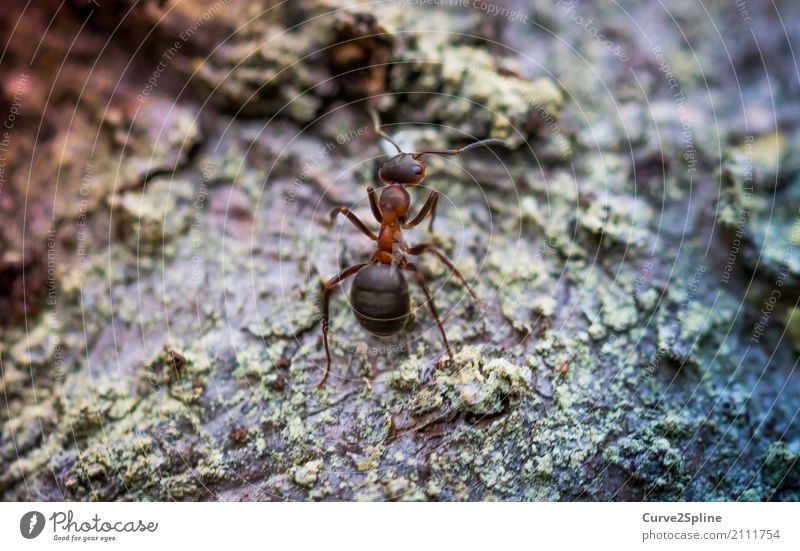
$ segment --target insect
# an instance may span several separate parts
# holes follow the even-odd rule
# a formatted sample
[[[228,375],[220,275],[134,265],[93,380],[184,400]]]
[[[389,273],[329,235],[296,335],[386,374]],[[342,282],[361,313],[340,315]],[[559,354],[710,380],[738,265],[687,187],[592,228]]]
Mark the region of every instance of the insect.
[[[433,149],[415,153],[409,153],[403,152],[399,145],[387,134],[380,127],[380,122],[376,111],[370,108],[370,114],[372,118],[375,132],[394,146],[398,154],[383,162],[379,168],[378,176],[382,183],[388,186],[414,187],[419,185],[424,181],[427,171],[427,166],[422,158],[425,155],[437,155],[454,156],[483,146],[506,145],[503,140],[495,139],[480,140],[458,149]],[[431,219],[428,230],[432,231],[435,218],[439,193],[433,190],[419,213],[430,213]],[[373,214],[375,214],[374,190],[370,185],[367,189]],[[422,222],[423,216],[418,222]]]
[[[419,268],[405,257],[431,253],[444,263],[478,304],[483,304],[464,277],[447,256],[432,244],[425,243],[411,247],[406,244],[402,231],[413,228],[431,216],[430,229],[432,230],[439,193],[433,190],[416,216],[410,218],[411,202],[409,192],[404,188],[418,186],[425,178],[427,167],[422,159],[423,155],[456,155],[483,146],[506,144],[502,140],[492,139],[478,141],[459,149],[433,149],[415,153],[405,153],[392,138],[382,131],[376,112],[371,111],[376,133],[394,146],[399,153],[380,165],[378,177],[385,186],[378,197],[373,187],[368,187],[367,191],[371,212],[380,226],[377,235],[349,209],[342,206],[333,209],[329,217],[332,224],[340,214],[347,218],[357,229],[376,243],[376,248],[369,262],[354,265],[345,269],[324,284],[322,303],[322,332],[327,361],[325,373],[318,386],[324,385],[330,373],[331,357],[328,340],[330,295],[339,284],[351,276],[355,276],[351,290],[350,303],[359,324],[367,331],[382,338],[396,334],[406,325],[410,312],[410,298],[408,285],[404,273],[409,273],[421,288],[441,336],[445,348],[451,361],[453,357],[441,319]]]

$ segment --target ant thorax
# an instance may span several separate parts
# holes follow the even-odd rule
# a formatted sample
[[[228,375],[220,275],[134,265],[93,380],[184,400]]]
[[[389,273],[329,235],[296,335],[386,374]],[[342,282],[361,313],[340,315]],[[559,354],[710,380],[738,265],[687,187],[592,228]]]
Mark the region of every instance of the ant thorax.
[[[410,208],[410,197],[407,191],[399,184],[390,184],[382,191],[379,201],[380,210],[383,217],[383,223],[388,224],[398,221],[402,221],[407,218]]]

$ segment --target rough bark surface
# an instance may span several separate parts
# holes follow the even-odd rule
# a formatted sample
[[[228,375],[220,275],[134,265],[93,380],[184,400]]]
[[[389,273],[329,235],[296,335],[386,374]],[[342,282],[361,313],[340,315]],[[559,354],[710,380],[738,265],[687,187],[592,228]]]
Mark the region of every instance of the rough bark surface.
[[[10,41],[2,60],[3,113],[16,113],[7,139],[0,202],[0,324],[0,495],[6,500],[641,500],[800,500],[800,439],[797,361],[800,348],[800,293],[798,76],[791,48],[800,27],[796,2],[750,3],[746,18],[732,2],[696,2],[632,3],[622,9],[571,2],[508,2],[502,15],[459,3],[250,2],[245,0],[103,1],[99,6],[75,0],[62,5],[55,25],[45,32],[59,1],[3,10],[0,24]],[[411,191],[417,209],[433,188],[442,194],[434,233],[423,224],[404,235],[409,243],[433,242],[452,257],[487,305],[478,306],[435,258],[419,258],[455,352],[448,360],[420,291],[411,283],[412,317],[400,334],[387,340],[371,337],[359,327],[341,290],[331,300],[333,372],[325,388],[314,389],[324,370],[320,315],[321,284],[345,267],[368,259],[375,245],[345,221],[328,226],[329,210],[342,204],[371,221],[365,189],[376,184],[376,165],[393,149],[375,138],[367,112],[368,102],[380,111],[387,129],[406,150],[462,144],[491,136],[507,140],[510,147],[430,160],[424,189]]]

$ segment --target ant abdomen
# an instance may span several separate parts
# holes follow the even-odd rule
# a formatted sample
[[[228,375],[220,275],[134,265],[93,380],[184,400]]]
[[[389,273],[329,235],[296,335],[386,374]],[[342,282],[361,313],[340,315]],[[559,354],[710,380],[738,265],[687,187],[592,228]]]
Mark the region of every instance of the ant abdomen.
[[[390,336],[400,331],[406,323],[410,310],[410,302],[408,286],[400,268],[389,264],[379,263],[372,263],[359,271],[354,280],[351,291],[351,306],[360,325],[369,332],[377,336]]]

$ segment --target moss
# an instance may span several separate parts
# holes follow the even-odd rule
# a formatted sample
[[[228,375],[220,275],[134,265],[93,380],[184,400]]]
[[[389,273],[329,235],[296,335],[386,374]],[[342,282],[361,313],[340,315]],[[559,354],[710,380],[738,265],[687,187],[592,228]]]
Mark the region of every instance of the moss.
[[[512,71],[501,74],[498,59],[482,48],[463,43],[452,34],[449,40],[435,33],[424,33],[414,36],[397,50],[400,63],[397,67],[397,73],[392,81],[402,93],[415,92],[431,92],[443,94],[430,96],[428,111],[452,122],[459,135],[485,136],[506,139],[515,146],[523,141],[517,130],[532,132],[533,126],[528,119],[531,113],[548,120],[556,120],[564,103],[563,93],[549,77],[530,79]],[[414,24],[414,10],[401,10],[388,16],[402,19],[404,26]],[[449,20],[440,13],[431,13],[433,19]],[[484,105],[484,109],[474,110],[473,104]]]

